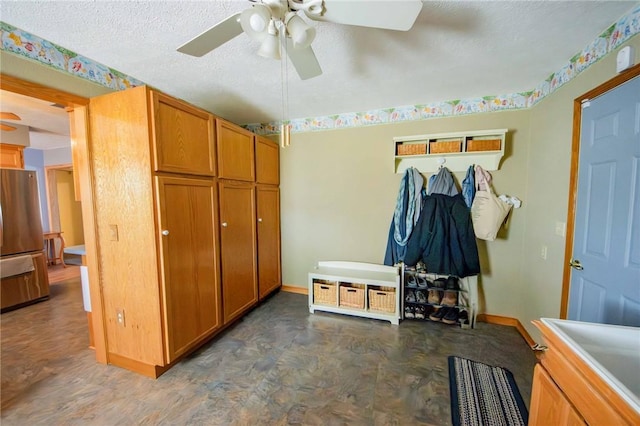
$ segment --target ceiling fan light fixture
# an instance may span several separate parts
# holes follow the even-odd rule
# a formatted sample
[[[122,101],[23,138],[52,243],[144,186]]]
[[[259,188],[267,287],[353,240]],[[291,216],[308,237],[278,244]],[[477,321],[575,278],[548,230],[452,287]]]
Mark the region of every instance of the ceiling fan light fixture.
[[[269,8],[262,4],[256,4],[251,8],[243,11],[240,18],[240,23],[243,30],[250,38],[261,42],[267,35],[267,30],[271,20],[271,12]]]
[[[287,30],[293,41],[294,48],[303,49],[309,47],[315,38],[316,33],[315,28],[310,26],[299,16],[294,11],[286,16],[285,23]]]
[[[281,58],[280,51],[280,45],[277,31],[275,27],[275,24],[272,20],[269,24],[269,28],[261,45],[258,51],[258,55],[263,57],[268,58],[279,60]]]

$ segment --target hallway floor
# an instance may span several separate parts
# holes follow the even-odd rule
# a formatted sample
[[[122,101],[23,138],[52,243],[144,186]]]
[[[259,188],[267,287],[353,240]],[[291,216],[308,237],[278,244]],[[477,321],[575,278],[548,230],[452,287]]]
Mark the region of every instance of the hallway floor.
[[[451,424],[447,356],[456,355],[507,368],[514,374],[523,397],[528,405],[535,356],[514,328],[480,323],[474,331],[432,322],[403,321],[398,327],[385,322],[322,313],[308,314],[307,296],[281,292],[270,298],[236,324],[155,380],[112,366],[96,364],[93,351],[88,348],[86,316],[83,310],[79,279],[71,279],[51,286],[51,300],[1,315],[1,425],[131,425],[135,424],[198,425],[232,425],[339,424],[358,425]]]

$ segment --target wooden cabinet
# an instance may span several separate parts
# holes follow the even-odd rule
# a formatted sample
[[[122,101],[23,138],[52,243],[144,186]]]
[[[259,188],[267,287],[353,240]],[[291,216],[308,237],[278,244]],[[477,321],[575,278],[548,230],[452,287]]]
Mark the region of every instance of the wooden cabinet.
[[[159,217],[161,233],[160,242],[165,301],[164,306],[164,324],[166,332],[166,354],[168,362],[172,362],[203,338],[217,330],[222,324],[220,312],[220,291],[217,274],[216,213],[217,199],[216,188],[212,180],[165,177],[156,177],[157,182]]]
[[[247,183],[220,181],[219,186],[220,213],[221,271],[221,281],[222,285],[224,320],[225,324],[234,320],[258,301],[256,244],[256,220],[255,185]]]
[[[160,375],[180,356],[201,343],[221,326],[216,237],[218,228],[215,204],[215,182],[210,162],[201,160],[212,156],[212,132],[205,129],[213,124],[213,118],[202,111],[143,87],[126,90],[92,98],[89,107],[89,122],[92,155],[90,159],[94,182],[94,204],[97,250],[108,362],[154,377]],[[181,175],[167,174],[179,170]],[[192,160],[194,169],[187,169]]]
[[[153,113],[152,128],[155,170],[169,172],[207,175],[211,176],[215,175],[215,160],[214,117],[210,114],[161,93],[152,91],[152,101]]]
[[[257,204],[257,244],[258,266],[258,277],[259,297],[262,299],[281,286],[280,232],[280,205],[279,188],[271,186],[258,186],[256,190]]]
[[[541,321],[532,322],[540,329],[547,349],[540,357],[540,364],[535,368],[530,409],[529,426],[564,425],[640,425],[640,414],[619,391],[615,390],[610,379],[606,380],[595,368],[588,364],[578,350],[568,344],[566,340]],[[630,353],[620,356],[623,358],[631,356]]]
[[[218,168],[219,178],[224,179],[244,181],[251,182],[255,182],[255,156],[254,137],[253,133],[236,125],[218,118],[216,125]]]
[[[0,167],[5,168],[24,169],[24,152],[23,154],[24,147],[19,145],[5,144],[0,144]]]
[[[43,253],[36,253],[31,255],[33,260],[34,270],[30,272],[9,277],[0,279],[0,309],[4,312],[39,301],[48,299],[50,294],[47,270]]]
[[[546,371],[541,365],[535,365],[534,374],[530,408],[531,412],[529,419],[529,425],[553,425],[576,426],[586,424]]]
[[[256,182],[260,184],[279,185],[280,181],[279,170],[279,146],[274,142],[266,138],[259,136],[255,136],[255,143],[256,167]]]

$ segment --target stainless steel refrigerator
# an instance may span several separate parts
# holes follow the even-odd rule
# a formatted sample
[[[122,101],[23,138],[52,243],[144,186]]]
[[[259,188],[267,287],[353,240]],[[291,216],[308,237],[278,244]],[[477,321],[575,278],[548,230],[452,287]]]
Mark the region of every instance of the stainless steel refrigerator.
[[[49,294],[49,288],[46,265],[43,249],[44,245],[38,191],[37,175],[35,171],[12,169],[0,169],[0,304],[2,312],[48,298]]]

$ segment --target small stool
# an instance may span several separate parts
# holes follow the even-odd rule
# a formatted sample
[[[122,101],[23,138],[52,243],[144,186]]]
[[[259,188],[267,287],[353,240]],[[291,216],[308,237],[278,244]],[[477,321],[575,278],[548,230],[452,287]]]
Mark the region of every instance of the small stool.
[[[66,268],[66,265],[64,261],[63,250],[64,252],[65,242],[61,232],[49,232],[43,234],[46,260],[46,265],[55,265],[57,260],[60,260],[64,268]],[[60,246],[57,256],[56,254],[55,239],[60,239]],[[51,253],[52,257],[49,257]]]

